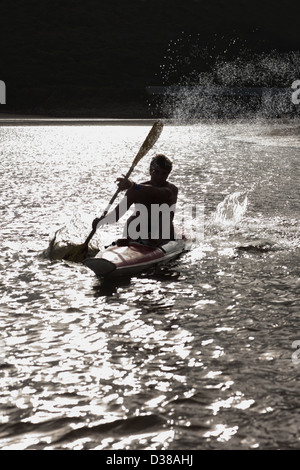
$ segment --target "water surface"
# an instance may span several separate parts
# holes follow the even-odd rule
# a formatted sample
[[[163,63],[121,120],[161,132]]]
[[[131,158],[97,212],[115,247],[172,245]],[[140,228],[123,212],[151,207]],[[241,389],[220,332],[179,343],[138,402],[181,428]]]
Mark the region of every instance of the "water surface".
[[[180,187],[179,208],[188,205],[205,207],[204,240],[193,243],[191,250],[169,265],[115,284],[100,281],[83,265],[51,260],[43,254],[57,229],[62,242],[82,243],[90,231],[93,218],[101,213],[114,191],[116,177],[126,171],[149,130],[149,125],[19,125],[0,128],[1,164],[0,339],[1,408],[0,447],[6,449],[294,449],[299,447],[299,405],[298,390],[300,366],[295,359],[294,341],[299,340],[299,121],[256,121],[223,123],[208,122],[189,125],[168,124],[152,152],[140,162],[133,175],[135,181],[142,181],[147,175],[150,158],[157,152],[163,152],[174,161],[174,170],[169,179]],[[96,234],[92,242],[100,248],[114,239],[122,228],[123,218],[118,226]]]

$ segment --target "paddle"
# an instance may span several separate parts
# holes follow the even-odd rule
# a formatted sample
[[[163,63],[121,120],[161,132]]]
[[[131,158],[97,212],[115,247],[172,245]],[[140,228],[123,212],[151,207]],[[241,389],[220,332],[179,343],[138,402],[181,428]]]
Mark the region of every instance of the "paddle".
[[[162,131],[163,127],[163,123],[160,121],[156,121],[138,152],[135,158],[132,163],[130,168],[124,178],[129,178],[130,175],[135,167],[138,163],[149,151],[157,141]],[[63,259],[66,260],[76,262],[81,262],[87,257],[88,251],[88,245],[90,241],[94,235],[96,231],[93,229],[83,244],[71,247],[68,252],[64,255]],[[105,217],[110,207],[113,203],[118,195],[120,191],[119,187],[115,193],[112,197],[106,209],[100,219],[101,220]]]

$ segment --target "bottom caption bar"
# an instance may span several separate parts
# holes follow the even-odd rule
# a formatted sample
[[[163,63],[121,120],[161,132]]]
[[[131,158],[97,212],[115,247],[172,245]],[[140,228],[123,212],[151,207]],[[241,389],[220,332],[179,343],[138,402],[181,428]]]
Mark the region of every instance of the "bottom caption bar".
[[[196,465],[197,461],[196,453],[193,451],[115,451],[117,452],[110,451],[100,451],[97,455],[97,461],[100,456],[101,463],[108,468],[125,465],[126,467],[141,469],[148,467],[172,466],[173,467],[190,468]]]

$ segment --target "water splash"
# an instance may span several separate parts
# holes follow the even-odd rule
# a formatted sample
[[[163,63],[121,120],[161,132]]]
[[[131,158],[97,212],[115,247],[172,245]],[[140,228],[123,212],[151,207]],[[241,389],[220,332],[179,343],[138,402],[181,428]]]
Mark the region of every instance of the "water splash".
[[[84,213],[77,214],[75,213],[69,223],[65,224],[58,229],[51,238],[47,249],[43,252],[43,256],[52,260],[61,260],[70,250],[70,249],[82,244],[87,237],[91,228],[91,224],[89,224],[88,215]],[[89,245],[89,256],[93,256],[100,250],[96,243]]]
[[[234,192],[236,193],[229,194],[217,207],[213,217],[213,222],[215,225],[228,227],[237,225],[242,219],[247,209],[248,203],[248,197],[247,193],[243,192]]]
[[[220,50],[220,38],[212,40],[206,45],[199,34],[195,36],[182,34],[182,36],[169,44],[161,69],[161,80],[167,91],[158,105],[165,116],[171,119],[183,122],[202,119],[221,118],[275,118],[285,116],[299,116],[300,106],[295,105],[292,100],[292,84],[299,76],[300,51],[279,52],[275,50],[253,52],[246,42],[238,38],[224,39],[223,50]]]

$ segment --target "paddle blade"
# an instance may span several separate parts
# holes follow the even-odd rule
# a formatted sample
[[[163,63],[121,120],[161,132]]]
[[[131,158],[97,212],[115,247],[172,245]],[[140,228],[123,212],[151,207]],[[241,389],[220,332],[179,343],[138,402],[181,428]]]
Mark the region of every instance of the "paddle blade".
[[[88,244],[84,243],[83,244],[71,247],[69,250],[63,257],[64,260],[73,262],[78,263],[82,262],[88,255]]]
[[[163,122],[161,121],[156,121],[152,127],[149,133],[141,147],[132,164],[131,168],[133,169],[143,156],[145,156],[154,145],[160,136],[163,129]]]

